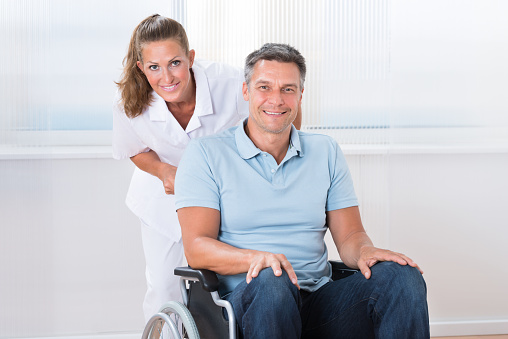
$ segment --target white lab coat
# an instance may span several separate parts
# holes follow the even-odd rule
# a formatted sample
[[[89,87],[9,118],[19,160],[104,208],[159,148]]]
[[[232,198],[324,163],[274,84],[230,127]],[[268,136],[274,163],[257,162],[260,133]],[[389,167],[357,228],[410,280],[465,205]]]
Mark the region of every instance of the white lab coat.
[[[216,133],[235,125],[248,116],[248,103],[242,97],[243,70],[222,64],[196,60],[192,68],[196,83],[196,104],[194,113],[185,131],[169,111],[164,100],[154,92],[155,101],[144,113],[132,120],[127,117],[118,103],[118,97],[114,106],[113,133],[113,155],[115,159],[129,158],[137,154],[151,150],[155,151],[162,162],[177,166],[188,143],[191,139]],[[128,207],[145,223],[174,241],[178,241],[181,236],[180,229],[175,211],[173,195],[166,195],[161,181],[157,178],[136,168],[130,186],[126,200]]]
[[[248,115],[248,103],[243,99],[242,86],[244,79],[243,70],[222,64],[211,62],[196,60],[192,68],[196,84],[196,107],[185,131],[169,111],[163,98],[152,92],[155,100],[141,115],[131,119],[127,117],[120,102],[120,95],[117,94],[113,110],[113,158],[118,159],[129,158],[142,152],[153,150],[163,162],[177,166],[186,147],[191,139],[216,133],[236,125]],[[145,319],[156,312],[161,303],[174,299],[175,293],[179,293],[173,276],[169,277],[166,272],[181,263],[181,255],[165,255],[169,257],[165,262],[156,262],[150,258],[160,257],[169,252],[169,247],[175,254],[175,243],[180,243],[181,252],[181,233],[174,204],[174,195],[166,195],[161,181],[156,177],[136,168],[133,175],[127,196],[126,203],[132,212],[141,219],[143,242],[147,264],[147,278],[148,290],[145,299]],[[167,289],[170,284],[171,293],[161,292],[157,290]],[[157,240],[157,235],[165,237],[167,241]]]

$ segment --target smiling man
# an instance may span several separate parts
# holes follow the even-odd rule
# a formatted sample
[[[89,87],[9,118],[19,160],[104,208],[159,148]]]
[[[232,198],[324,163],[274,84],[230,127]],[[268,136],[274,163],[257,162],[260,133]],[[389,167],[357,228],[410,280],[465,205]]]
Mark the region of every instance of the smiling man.
[[[332,138],[323,135],[300,132],[292,126],[302,99],[306,69],[304,57],[295,48],[282,44],[267,44],[247,57],[243,90],[244,99],[249,101],[249,117],[242,125],[213,136],[191,141],[181,161],[176,177],[175,194],[185,253],[190,267],[209,269],[219,273],[221,295],[231,302],[244,338],[429,338],[429,329],[425,282],[417,264],[405,255],[374,247],[362,225],[351,177],[341,150]],[[361,273],[333,282],[324,237],[328,229],[331,233],[342,260],[350,267],[360,269]]]

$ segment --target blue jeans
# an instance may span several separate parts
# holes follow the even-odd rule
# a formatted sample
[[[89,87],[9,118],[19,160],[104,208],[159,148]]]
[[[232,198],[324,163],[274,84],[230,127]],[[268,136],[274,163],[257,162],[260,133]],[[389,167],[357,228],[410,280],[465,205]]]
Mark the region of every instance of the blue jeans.
[[[285,339],[294,338],[385,338],[393,339],[400,338],[430,338],[429,321],[426,297],[426,285],[422,276],[417,269],[390,262],[381,262],[372,267],[372,276],[368,281],[360,272],[346,278],[328,283],[313,293],[298,290],[290,281],[286,273],[279,277],[275,277],[271,268],[265,269],[249,284],[242,281],[226,299],[232,304],[243,338]]]

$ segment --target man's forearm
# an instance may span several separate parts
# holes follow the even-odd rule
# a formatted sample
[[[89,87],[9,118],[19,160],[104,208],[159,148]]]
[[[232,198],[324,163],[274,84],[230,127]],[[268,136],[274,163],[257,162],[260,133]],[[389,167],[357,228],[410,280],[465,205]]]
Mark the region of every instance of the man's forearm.
[[[357,269],[359,260],[361,255],[362,248],[367,247],[373,247],[372,241],[364,231],[360,231],[350,235],[342,244],[338,249],[340,257],[342,260],[348,267]]]
[[[220,211],[212,208],[196,207],[186,207],[178,210],[178,216],[182,230],[182,238],[186,257],[189,265],[196,269],[209,269],[221,274],[235,274],[247,272],[250,258],[255,251],[240,249],[217,240],[220,226]]]
[[[208,269],[223,275],[232,275],[247,272],[249,268],[252,258],[257,251],[244,249],[240,249],[214,239],[206,237],[199,237],[188,241],[184,241],[185,254],[188,262],[191,267],[197,269]]]
[[[297,277],[291,264],[284,254],[279,254],[248,249],[241,249],[217,240],[220,226],[220,212],[214,208],[196,207],[186,207],[178,210],[178,215],[182,231],[182,238],[186,257],[190,266],[196,269],[208,269],[223,275],[233,275],[242,273],[246,273],[246,280],[248,284],[252,279],[257,277],[261,270],[270,266],[276,276],[282,275],[282,270],[286,271],[292,282],[299,287]]]

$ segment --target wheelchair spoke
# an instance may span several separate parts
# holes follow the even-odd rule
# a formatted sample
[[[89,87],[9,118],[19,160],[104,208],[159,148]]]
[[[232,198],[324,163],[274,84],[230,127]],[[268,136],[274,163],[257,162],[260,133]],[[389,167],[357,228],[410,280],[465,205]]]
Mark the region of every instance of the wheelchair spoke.
[[[172,301],[165,304],[156,315],[151,318],[147,324],[143,333],[142,339],[152,339],[156,338],[161,339],[180,339],[184,338],[191,339],[199,339],[200,337],[196,326],[191,314],[185,306],[178,302]]]

